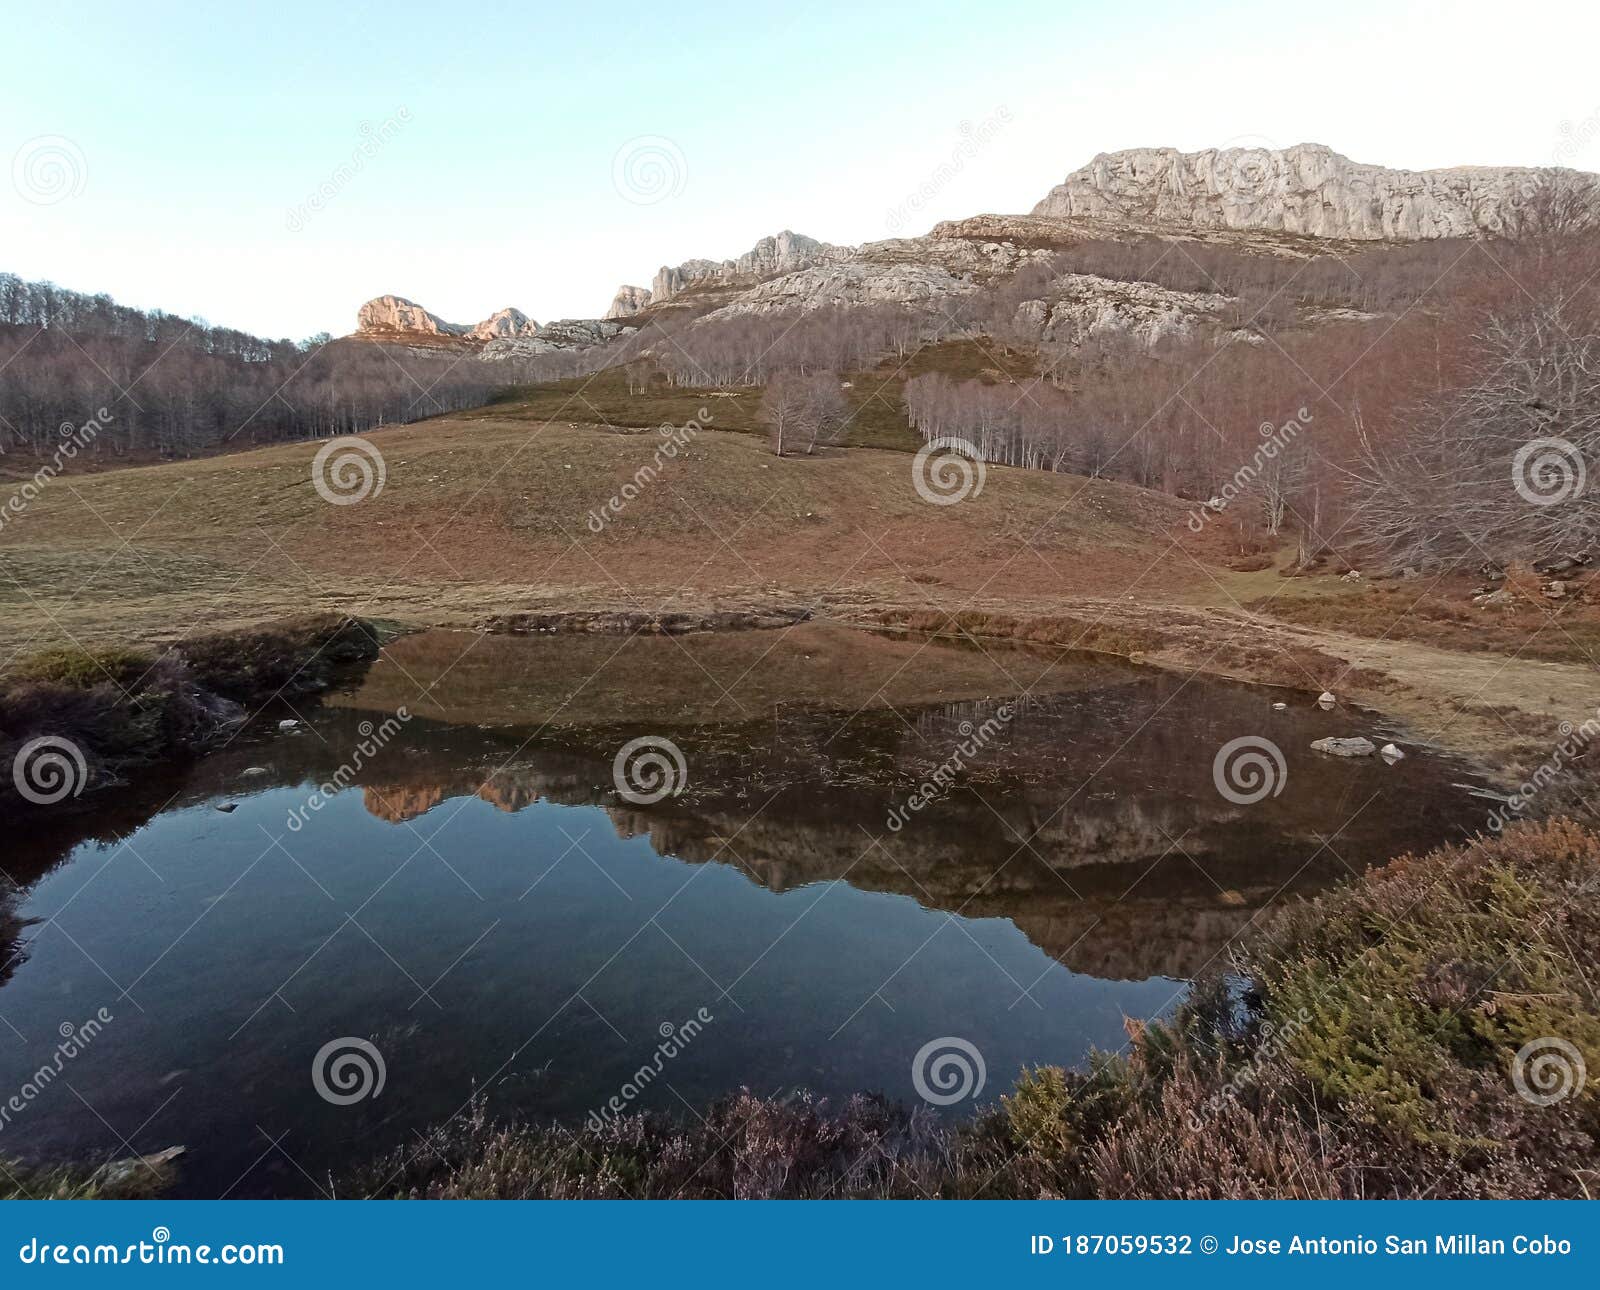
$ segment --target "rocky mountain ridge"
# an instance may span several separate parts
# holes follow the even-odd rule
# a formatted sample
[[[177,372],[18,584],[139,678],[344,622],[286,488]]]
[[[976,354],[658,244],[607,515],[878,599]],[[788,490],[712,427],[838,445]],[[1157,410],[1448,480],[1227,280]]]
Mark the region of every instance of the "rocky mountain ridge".
[[[783,229],[728,260],[694,259],[658,269],[649,288],[624,284],[601,319],[567,319],[541,326],[512,308],[472,326],[447,323],[407,299],[386,295],[361,307],[357,337],[414,343],[419,348],[474,347],[491,360],[602,346],[630,327],[670,317],[699,321],[870,305],[936,309],[1084,242],[1158,238],[1282,258],[1356,254],[1377,244],[1517,232],[1542,193],[1559,190],[1585,210],[1600,211],[1600,177],[1555,167],[1469,167],[1414,171],[1357,163],[1321,144],[1302,144],[1287,149],[1231,148],[1184,153],[1172,148],[1140,148],[1101,154],[1053,188],[1028,215],[983,215],[939,223],[927,235],[844,246]],[[1147,343],[1219,324],[1228,296],[1074,273],[1063,276],[1018,309],[1017,323],[1045,340],[1072,343],[1120,332]]]
[[[1140,148],[1101,154],[1069,176],[1032,209],[1034,217],[1083,218],[1114,222],[1136,221],[1201,228],[1256,229],[1362,241],[1466,237],[1515,231],[1520,210],[1541,185],[1566,186],[1596,196],[1596,177],[1557,167],[1462,167],[1417,171],[1357,163],[1324,145],[1305,143],[1284,149],[1232,148],[1185,153],[1171,148]]]

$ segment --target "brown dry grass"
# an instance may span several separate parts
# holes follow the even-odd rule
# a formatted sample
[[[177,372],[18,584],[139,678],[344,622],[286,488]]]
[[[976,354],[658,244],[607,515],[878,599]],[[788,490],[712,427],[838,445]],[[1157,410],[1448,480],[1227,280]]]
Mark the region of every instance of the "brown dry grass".
[[[1595,629],[1587,605],[1551,614],[1548,601],[1504,617],[1470,606],[1466,588],[1360,583],[1225,568],[1237,548],[1222,534],[1189,535],[1184,502],[1114,482],[990,466],[982,494],[952,506],[930,506],[916,495],[906,454],[860,448],[813,458],[774,458],[756,437],[706,429],[598,534],[585,519],[626,485],[662,442],[655,434],[475,414],[373,432],[388,469],[383,492],[352,506],[329,506],[311,486],[314,444],[286,445],[211,459],[58,480],[0,535],[0,672],[45,647],[163,644],[205,628],[230,629],[321,610],[429,626],[472,626],[497,616],[536,611],[705,611],[803,605],[822,617],[962,633],[1143,655],[1151,662],[1360,699],[1414,722],[1419,739],[1501,759],[1509,773],[1539,761],[1561,720],[1582,722],[1595,708],[1597,686],[1584,650]]]

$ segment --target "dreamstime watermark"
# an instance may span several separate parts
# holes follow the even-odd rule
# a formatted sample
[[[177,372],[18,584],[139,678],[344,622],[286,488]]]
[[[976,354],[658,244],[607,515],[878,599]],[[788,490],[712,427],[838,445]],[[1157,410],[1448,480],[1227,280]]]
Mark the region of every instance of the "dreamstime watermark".
[[[337,1106],[348,1106],[366,1099],[380,1097],[386,1082],[386,1064],[380,1051],[368,1040],[352,1036],[344,1036],[328,1041],[317,1051],[312,1064],[312,1083],[317,1093],[324,1101]]]
[[[1265,1066],[1281,1054],[1290,1041],[1311,1022],[1309,1010],[1303,1007],[1279,1028],[1270,1021],[1264,1021],[1259,1030],[1259,1041],[1249,1061],[1231,1076],[1227,1083],[1204,1103],[1188,1111],[1188,1123],[1191,1130],[1198,1133],[1203,1129],[1206,1119],[1220,1110],[1226,1100],[1238,1098],[1240,1094],[1258,1081]]]
[[[1507,797],[1503,805],[1491,810],[1487,823],[1493,832],[1498,833],[1515,820],[1536,795],[1557,779],[1572,761],[1576,760],[1600,734],[1600,710],[1577,727],[1565,721],[1558,726],[1560,738],[1545,761]]]
[[[1569,440],[1558,437],[1541,437],[1530,441],[1517,450],[1512,461],[1512,483],[1518,495],[1531,505],[1545,507],[1559,504],[1582,495],[1586,485],[1586,464],[1580,449]]]
[[[1281,793],[1287,779],[1287,765],[1283,754],[1276,744],[1264,737],[1249,735],[1233,739],[1219,749],[1213,760],[1213,780],[1219,794],[1235,805],[1250,805]]]
[[[78,1024],[66,1020],[57,1028],[60,1039],[52,1055],[28,1077],[16,1092],[0,1105],[0,1132],[16,1117],[24,1112],[63,1072],[67,1064],[81,1054],[115,1017],[107,1008],[101,1007],[93,1016]]]
[[[319,495],[330,504],[339,506],[352,505],[381,494],[387,478],[386,463],[379,449],[370,441],[359,436],[343,436],[329,441],[320,448],[313,460],[311,473],[314,486]]]
[[[1297,438],[1301,429],[1313,421],[1313,413],[1301,406],[1293,417],[1278,426],[1266,421],[1260,424],[1259,431],[1262,438],[1250,461],[1239,467],[1219,492],[1192,512],[1186,524],[1192,533],[1200,533],[1209,520],[1222,513],[1233,500],[1250,490],[1262,476],[1268,473],[1268,468]]]
[[[628,140],[619,147],[612,160],[612,178],[615,189],[625,200],[640,205],[652,205],[681,195],[687,180],[687,164],[684,154],[675,141],[661,135],[641,135]]]
[[[968,1040],[953,1036],[944,1036],[932,1040],[922,1046],[913,1059],[911,1070],[914,1089],[923,1100],[935,1106],[948,1106],[969,1097],[978,1098],[986,1082],[986,1066],[980,1050]]]
[[[1016,710],[1011,704],[1001,704],[993,714],[975,727],[971,721],[963,721],[958,728],[961,740],[948,758],[909,795],[904,804],[893,806],[886,819],[886,826],[892,832],[899,832],[914,814],[938,799],[953,786],[956,777],[974,757],[990,744],[1015,716]]]
[[[23,1265],[58,1266],[194,1266],[283,1265],[285,1261],[284,1245],[274,1243],[226,1243],[218,1246],[172,1242],[170,1229],[161,1224],[153,1228],[150,1239],[121,1245],[99,1240],[94,1246],[83,1242],[63,1242],[51,1235],[42,1240],[36,1235],[18,1249],[18,1259]]]
[[[1275,156],[1280,150],[1275,142],[1259,135],[1238,135],[1227,141],[1218,151],[1218,164],[1215,170],[1215,177],[1222,190],[1236,197],[1252,200],[1266,196],[1274,187],[1277,174]]]
[[[1003,105],[976,126],[965,120],[960,125],[961,140],[945,159],[939,162],[911,194],[886,214],[886,225],[891,233],[898,233],[911,217],[921,212],[947,186],[963,172],[969,162],[979,156],[1001,130],[1013,120],[1010,109]]]
[[[401,106],[378,126],[364,120],[359,127],[360,140],[348,158],[333,169],[302,202],[286,211],[285,226],[291,233],[298,233],[332,201],[400,131],[412,119],[409,107]]]
[[[591,1111],[586,1122],[590,1129],[597,1131],[624,1114],[629,1106],[662,1074],[667,1063],[677,1057],[715,1018],[706,1007],[700,1007],[694,1016],[677,1025],[664,1020],[657,1029],[661,1038],[651,1059],[634,1071],[617,1092],[609,1098],[603,1107]]]
[[[629,481],[600,507],[590,510],[586,518],[586,525],[592,533],[598,534],[634,500],[658,478],[666,462],[675,459],[714,417],[702,406],[697,412],[697,418],[680,427],[665,423],[658,429],[663,441],[654,450],[651,460],[637,469]]]
[[[97,408],[93,417],[79,425],[63,421],[58,430],[59,441],[52,452],[50,460],[38,468],[32,476],[10,494],[0,506],[0,533],[14,517],[19,517],[40,494],[49,482],[62,473],[68,463],[93,442],[113,417],[107,408]]]
[[[40,736],[25,743],[14,756],[12,770],[13,785],[20,796],[35,805],[48,806],[79,796],[87,785],[89,773],[86,759],[81,749],[71,740],[58,736]]]
[[[370,721],[362,721],[358,727],[359,740],[351,754],[336,770],[331,778],[318,786],[302,804],[291,809],[287,818],[287,829],[296,833],[339,792],[349,787],[361,771],[394,737],[411,719],[412,713],[403,705],[376,726]]]
[[[14,189],[25,200],[37,205],[52,205],[83,194],[87,181],[87,163],[84,153],[75,141],[61,135],[43,135],[27,140],[13,156],[11,173]]]
[[[1586,1063],[1580,1050],[1567,1039],[1546,1035],[1530,1041],[1521,1047],[1514,1056],[1511,1073],[1512,1081],[1518,1096],[1530,1104],[1541,1107],[1551,1106],[1581,1092],[1587,1081]]]
[[[919,496],[930,504],[944,506],[958,503],[981,493],[986,479],[986,464],[980,451],[967,440],[957,437],[945,436],[932,439],[917,451],[912,462],[912,474],[914,487]]]
[[[612,770],[615,789],[624,800],[636,805],[651,805],[669,796],[676,797],[683,791],[687,781],[687,767],[683,753],[671,740],[657,736],[643,736],[627,742],[615,755]]]
[[[1559,127],[1561,137],[1552,154],[1555,164],[1559,166],[1569,165],[1573,158],[1586,151],[1600,134],[1600,109],[1576,124],[1564,120]]]

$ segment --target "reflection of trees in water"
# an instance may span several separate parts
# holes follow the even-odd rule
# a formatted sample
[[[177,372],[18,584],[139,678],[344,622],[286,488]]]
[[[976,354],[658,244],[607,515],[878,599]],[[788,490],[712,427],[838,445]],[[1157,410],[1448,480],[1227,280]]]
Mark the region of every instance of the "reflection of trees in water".
[[[611,757],[637,729],[597,730],[524,746],[516,735],[415,720],[356,777],[367,811],[391,823],[412,820],[448,801],[475,796],[503,811],[518,812],[539,801],[607,808],[620,837],[645,836],[659,854],[692,863],[730,863],[773,892],[831,879],[913,898],[927,906],[976,917],[1008,917],[1041,948],[1080,971],[1107,977],[1189,976],[1214,957],[1288,881],[1307,889],[1348,874],[1343,862],[1365,863],[1441,840],[1460,813],[1445,785],[1457,768],[1418,757],[1399,766],[1294,762],[1283,795],[1243,809],[1222,799],[1211,779],[1214,750],[1241,732],[1266,729],[1288,750],[1303,748],[1344,714],[1270,713],[1270,696],[1247,688],[1159,675],[1064,695],[967,701],[854,715],[782,708],[767,721],[672,730],[690,768],[684,794],[644,810],[622,804],[611,781]],[[143,793],[109,792],[100,809],[31,840],[20,882],[31,882],[87,838],[113,844],[168,803],[190,806],[265,789],[325,783],[359,740],[360,712],[330,710],[317,717],[315,734],[224,750]],[[1003,703],[1015,712],[936,799],[892,833],[887,814],[948,758],[967,733],[994,718]],[[1319,851],[1324,835],[1343,826],[1337,853]],[[1380,798],[1348,824],[1345,816],[1375,791]],[[256,763],[268,772],[245,780],[240,772]]]

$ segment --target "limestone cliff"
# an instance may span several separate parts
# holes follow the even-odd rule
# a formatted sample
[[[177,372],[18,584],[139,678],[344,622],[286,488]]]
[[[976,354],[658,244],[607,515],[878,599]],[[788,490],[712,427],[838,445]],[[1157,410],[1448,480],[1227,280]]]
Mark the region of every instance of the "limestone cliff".
[[[1056,187],[1033,209],[1032,215],[1212,228],[1273,230],[1325,238],[1410,240],[1511,231],[1531,194],[1542,185],[1569,185],[1594,193],[1596,177],[1555,167],[1463,167],[1417,171],[1357,163],[1323,145],[1307,143],[1285,149],[1235,148],[1184,153],[1172,148],[1139,148],[1099,155]]]

